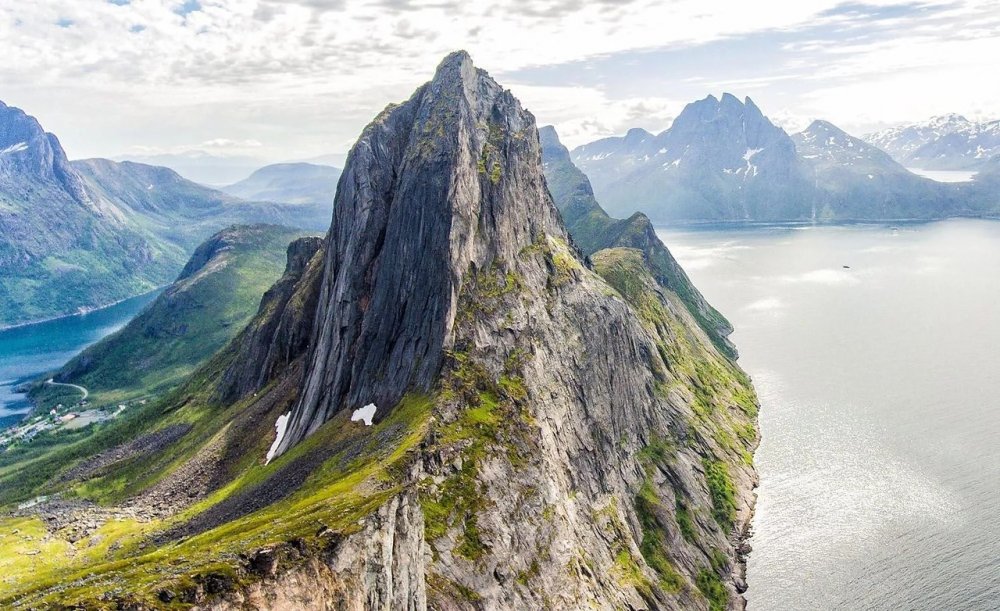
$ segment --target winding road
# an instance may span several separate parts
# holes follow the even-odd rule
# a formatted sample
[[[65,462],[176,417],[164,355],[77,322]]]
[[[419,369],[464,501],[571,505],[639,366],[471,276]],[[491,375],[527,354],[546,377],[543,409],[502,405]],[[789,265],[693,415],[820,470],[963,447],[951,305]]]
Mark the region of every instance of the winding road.
[[[86,400],[89,395],[89,391],[84,387],[78,385],[65,383],[60,383],[54,382],[54,379],[50,378],[45,383],[49,385],[70,387],[75,389],[81,392],[82,394],[80,401]]]

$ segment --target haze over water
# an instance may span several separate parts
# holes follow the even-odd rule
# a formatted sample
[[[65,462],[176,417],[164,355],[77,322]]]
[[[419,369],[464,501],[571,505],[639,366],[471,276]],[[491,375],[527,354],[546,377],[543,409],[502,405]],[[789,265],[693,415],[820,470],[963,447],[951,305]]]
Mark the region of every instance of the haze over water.
[[[733,322],[741,365],[752,375],[762,403],[760,418],[763,440],[755,458],[761,477],[748,570],[749,608],[754,611],[836,609],[995,609],[1000,593],[1000,222],[956,220],[929,224],[899,226],[768,227],[661,230],[660,235],[707,298]]]

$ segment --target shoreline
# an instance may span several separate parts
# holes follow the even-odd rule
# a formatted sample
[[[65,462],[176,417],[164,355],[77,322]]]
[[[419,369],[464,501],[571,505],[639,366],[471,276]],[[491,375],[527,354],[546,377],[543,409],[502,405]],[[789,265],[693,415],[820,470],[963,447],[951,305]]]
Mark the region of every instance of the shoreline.
[[[741,227],[792,227],[817,226],[891,225],[896,224],[914,225],[927,224],[952,220],[979,220],[1000,222],[1000,216],[982,215],[957,215],[937,218],[864,219],[800,220],[681,220],[664,223],[651,220],[655,229],[685,229],[723,226],[736,228]]]
[[[145,296],[165,289],[170,283],[157,286],[147,291],[88,309],[82,311],[25,322],[8,325],[0,325],[0,333],[7,331],[60,320],[77,317],[81,317],[110,308],[130,300]]]

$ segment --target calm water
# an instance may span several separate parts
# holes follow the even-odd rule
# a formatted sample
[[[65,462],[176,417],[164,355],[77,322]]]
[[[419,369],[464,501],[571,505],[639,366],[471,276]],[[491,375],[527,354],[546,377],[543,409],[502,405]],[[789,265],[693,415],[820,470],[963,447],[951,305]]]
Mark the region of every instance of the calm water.
[[[748,598],[752,611],[839,609],[998,609],[1000,597],[1000,222],[957,220],[922,225],[789,228],[714,229],[659,232],[701,290],[734,324],[743,367],[753,376],[762,404],[760,420],[763,440],[756,457],[761,479],[748,572]]]
[[[110,307],[82,315],[63,318],[38,324],[0,331],[0,426],[6,426],[18,420],[16,414],[23,414],[29,407],[24,395],[15,393],[14,389],[20,384],[50,370],[56,369],[84,348],[123,326],[155,297],[157,291],[127,300]]]

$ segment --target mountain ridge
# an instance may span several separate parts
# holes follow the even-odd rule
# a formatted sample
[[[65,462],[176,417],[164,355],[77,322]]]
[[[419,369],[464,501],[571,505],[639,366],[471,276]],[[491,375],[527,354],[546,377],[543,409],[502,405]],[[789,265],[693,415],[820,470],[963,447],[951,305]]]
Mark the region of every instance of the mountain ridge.
[[[851,136],[828,121],[816,120],[804,131],[790,136],[770,122],[749,97],[742,102],[729,93],[719,98],[712,96],[689,104],[670,128],[655,136],[633,131],[629,146],[625,138],[607,138],[573,149],[572,160],[589,176],[599,199],[613,212],[623,217],[637,211],[647,214],[655,223],[700,222],[826,222],[867,220],[895,220],[936,219],[954,216],[996,216],[1000,210],[983,184],[962,186],[939,183],[915,175],[885,152],[862,139]]]
[[[307,229],[325,228],[327,210],[264,202],[247,202],[183,179],[171,170],[129,162],[102,160],[69,161],[56,136],[45,132],[38,121],[18,108],[0,105],[0,314],[0,327],[29,323],[98,308],[170,283],[194,247],[217,230],[234,223],[259,222],[302,226]]]
[[[222,191],[247,200],[258,201],[274,201],[298,204],[323,204],[332,202],[337,182],[341,174],[341,169],[330,166],[301,162],[290,162],[269,165],[259,168],[246,178],[238,182],[221,188]]]
[[[926,121],[901,125],[865,135],[864,140],[885,150],[903,165],[927,170],[976,170],[985,166],[990,158],[1000,154],[1000,121],[972,121],[961,115],[952,113],[933,117]]]
[[[622,247],[599,250],[589,262],[574,248],[547,187],[535,120],[515,99],[460,51],[445,58],[434,77],[407,101],[387,107],[363,132],[349,157],[338,189],[333,222],[319,250],[289,266],[246,329],[168,398],[136,415],[140,436],[176,430],[169,449],[112,465],[78,489],[106,504],[128,502],[180,486],[195,493],[168,502],[176,507],[148,526],[115,523],[123,548],[96,562],[81,553],[70,571],[31,577],[24,603],[86,604],[99,596],[121,605],[243,607],[542,608],[743,609],[745,550],[742,544],[754,502],[757,401],[747,376],[715,347],[679,295],[658,282],[639,249]],[[351,420],[355,411],[374,403],[372,426]]]

